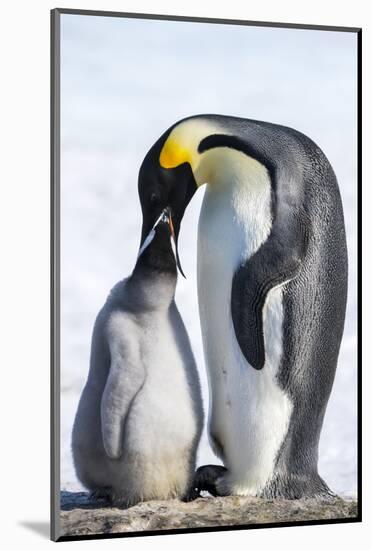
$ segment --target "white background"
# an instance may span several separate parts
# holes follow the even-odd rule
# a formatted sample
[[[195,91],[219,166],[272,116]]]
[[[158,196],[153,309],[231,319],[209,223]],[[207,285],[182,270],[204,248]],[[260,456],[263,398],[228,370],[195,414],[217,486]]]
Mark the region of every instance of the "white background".
[[[1,450],[3,479],[2,512],[2,536],[7,548],[23,545],[37,548],[42,544],[50,544],[45,537],[49,510],[49,216],[49,9],[55,7],[53,3],[40,1],[32,5],[26,2],[18,2],[15,8],[3,8],[1,16],[1,127],[2,147],[1,176],[2,192],[0,224],[2,262],[1,317],[3,390],[1,400],[3,426]],[[362,26],[367,32],[368,20],[359,2],[328,4],[313,1],[304,8],[293,2],[260,2],[258,6],[245,6],[229,1],[228,7],[188,1],[186,9],[167,2],[61,2],[58,7],[136,11],[288,22]],[[279,548],[300,546],[307,549],[316,544],[336,543],[338,548],[347,548],[353,543],[363,548],[367,527],[358,524],[213,534],[194,534],[186,536],[146,538],[105,542],[95,541],[69,544],[125,544],[128,548],[141,546],[162,547],[212,544],[221,546],[232,542],[237,546],[272,544]],[[363,388],[366,402],[370,376],[365,368]],[[365,182],[363,204],[367,206],[370,196],[369,189]],[[363,96],[370,96],[369,75],[365,70],[364,81],[368,87]],[[364,486],[369,486],[369,476],[365,459]],[[370,295],[365,288],[364,311],[368,309]],[[365,57],[369,51],[369,37],[364,35]],[[368,406],[363,416],[366,427],[370,411]],[[364,167],[364,182],[369,180],[368,167]],[[369,132],[363,150],[370,150]],[[367,494],[364,505],[364,516],[368,517]],[[365,235],[365,265],[367,266],[367,235]],[[369,109],[365,104],[364,119],[369,120]],[[366,451],[369,442],[365,436],[364,445]],[[363,216],[369,217],[365,207]],[[365,351],[365,365],[369,356]]]

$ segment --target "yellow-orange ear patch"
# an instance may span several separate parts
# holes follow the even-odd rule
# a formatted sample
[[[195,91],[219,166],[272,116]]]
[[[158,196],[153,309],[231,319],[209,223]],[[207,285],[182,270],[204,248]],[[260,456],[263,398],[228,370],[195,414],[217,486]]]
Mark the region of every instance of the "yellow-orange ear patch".
[[[189,162],[191,165],[192,156],[190,150],[186,148],[181,146],[179,142],[170,136],[169,136],[164,145],[161,151],[159,161],[162,167],[167,169],[176,167],[185,162]]]

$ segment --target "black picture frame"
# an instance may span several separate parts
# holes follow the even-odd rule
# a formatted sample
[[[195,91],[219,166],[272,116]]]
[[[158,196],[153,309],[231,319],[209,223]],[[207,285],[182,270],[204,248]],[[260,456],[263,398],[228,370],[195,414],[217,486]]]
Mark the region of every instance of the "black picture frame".
[[[362,222],[361,206],[362,202],[362,29],[357,27],[341,27],[310,24],[306,25],[300,24],[208,18],[140,13],[56,8],[51,11],[51,140],[51,259],[51,520],[51,538],[55,541],[66,541],[134,537],[195,532],[209,532],[254,529],[276,528],[291,526],[351,523],[362,521],[362,385],[362,307],[361,296],[362,274],[362,236],[361,232]],[[125,533],[60,536],[59,518],[61,509],[60,504],[60,312],[61,306],[60,287],[60,111],[60,19],[63,14],[155,20],[178,21],[200,23],[252,26],[257,27],[275,27],[289,29],[300,29],[355,33],[357,37],[357,189],[358,196],[357,207],[357,302],[358,306],[357,313],[357,365],[358,377],[357,400],[357,421],[358,513],[356,517],[339,519],[327,519],[289,522],[240,525],[133,532]]]

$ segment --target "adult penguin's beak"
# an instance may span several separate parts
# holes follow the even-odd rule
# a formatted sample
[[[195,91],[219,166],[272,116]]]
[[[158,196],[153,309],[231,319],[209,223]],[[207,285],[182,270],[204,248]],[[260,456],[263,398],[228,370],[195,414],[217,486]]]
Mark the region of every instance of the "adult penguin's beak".
[[[166,207],[163,212],[163,221],[168,223],[169,228],[170,232],[171,242],[178,269],[185,279],[186,277],[181,266],[178,249],[178,237],[175,231],[172,216],[172,212],[170,207]]]
[[[170,239],[171,245],[176,261],[177,266],[180,272],[184,278],[186,278],[181,266],[179,256],[177,243],[178,241],[178,231],[174,228],[173,217],[171,208],[168,205],[161,213],[158,217],[148,233],[144,239],[138,253],[138,257],[143,253],[146,248],[150,245],[154,238],[156,233],[156,227],[161,223],[167,224],[170,234]]]

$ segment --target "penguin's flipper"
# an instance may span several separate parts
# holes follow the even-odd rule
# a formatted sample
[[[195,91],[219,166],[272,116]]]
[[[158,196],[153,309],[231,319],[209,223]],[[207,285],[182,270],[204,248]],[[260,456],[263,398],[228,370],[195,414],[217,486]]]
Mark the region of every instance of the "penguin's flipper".
[[[252,257],[238,268],[234,275],[232,284],[231,303],[231,310],[236,339],[245,358],[250,365],[257,370],[263,369],[265,361],[265,352],[263,326],[263,308],[268,294],[270,290],[291,280],[298,275],[306,247],[307,240],[306,229],[297,223],[290,226],[296,231],[280,231],[278,226],[273,226],[270,236]]]
[[[126,416],[131,403],[142,387],[145,379],[145,372],[141,365],[139,353],[135,349],[135,344],[126,342],[122,337],[110,345],[111,362],[108,376],[102,397],[101,404],[101,417],[102,435],[104,448],[108,457],[112,459],[119,459],[122,453],[123,434]]]

